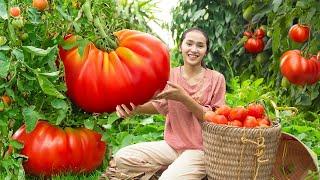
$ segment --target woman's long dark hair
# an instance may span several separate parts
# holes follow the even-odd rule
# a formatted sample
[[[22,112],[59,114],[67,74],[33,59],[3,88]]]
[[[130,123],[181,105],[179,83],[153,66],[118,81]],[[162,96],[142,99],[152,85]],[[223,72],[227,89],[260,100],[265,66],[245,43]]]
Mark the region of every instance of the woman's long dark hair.
[[[209,51],[210,43],[208,35],[203,29],[197,27],[193,27],[189,29],[188,29],[184,32],[183,33],[180,39],[181,40],[180,43],[180,48],[181,46],[181,45],[186,36],[186,34],[192,31],[198,31],[202,33],[206,39],[206,46],[207,44],[206,55],[207,55]],[[206,65],[203,59],[202,58],[201,65],[202,67],[206,68]]]

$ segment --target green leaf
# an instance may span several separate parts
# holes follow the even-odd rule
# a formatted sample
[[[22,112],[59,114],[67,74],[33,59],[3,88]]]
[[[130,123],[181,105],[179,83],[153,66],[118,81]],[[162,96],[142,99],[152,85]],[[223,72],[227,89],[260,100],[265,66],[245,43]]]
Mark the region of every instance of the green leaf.
[[[36,25],[40,23],[41,21],[41,12],[38,11],[34,8],[28,8],[27,13],[30,20],[32,24],[36,24]]]
[[[31,46],[22,46],[25,51],[26,49],[26,51],[38,56],[45,56],[49,54],[52,50],[56,48],[55,46],[53,47],[49,47],[45,50],[40,48],[38,48]]]
[[[67,103],[63,100],[61,99],[54,99],[51,103],[52,107],[54,107],[56,109],[68,109]]]
[[[38,73],[38,74],[47,76],[52,77],[58,76],[60,72],[61,71],[56,71],[54,72],[42,73]]]
[[[272,2],[273,6],[273,12],[277,12],[280,5],[281,5],[282,1],[283,0],[273,0],[273,4]]]
[[[108,118],[108,124],[112,124],[117,120],[120,118],[115,114],[117,113],[113,113],[109,115]]]
[[[0,49],[0,51],[7,51],[12,49],[8,46],[1,46]]]
[[[7,59],[1,60],[0,58],[0,77],[2,78],[6,78],[8,74],[9,68],[10,70],[10,61],[7,61]]]
[[[95,124],[94,125],[94,121],[89,118],[90,119],[88,119],[84,121],[84,125],[87,129],[91,129],[92,130],[93,129]]]
[[[6,4],[4,0],[0,0],[0,17],[5,20],[8,19],[8,13]]]
[[[41,75],[37,74],[37,78],[40,86],[43,91],[45,94],[53,96],[58,98],[63,99],[65,98],[55,87],[47,78]]]
[[[35,109],[35,106],[30,106],[32,107],[27,107],[23,108],[23,109],[22,113],[25,120],[26,128],[27,132],[31,132],[35,127],[38,120],[42,118],[41,117],[40,115],[37,111],[33,110]]]
[[[143,119],[141,122],[142,125],[146,125],[154,123],[154,121],[152,117],[148,117],[148,118]]]
[[[24,55],[21,49],[14,49],[12,52],[12,53],[16,58],[16,59],[20,61],[24,61]]]
[[[11,146],[16,149],[22,149],[23,148],[23,144],[15,140],[10,140],[10,144],[9,142],[10,146]]]
[[[65,109],[62,109],[58,110],[58,115],[56,121],[56,125],[60,125],[60,124],[62,121],[63,120],[66,118],[67,111]]]

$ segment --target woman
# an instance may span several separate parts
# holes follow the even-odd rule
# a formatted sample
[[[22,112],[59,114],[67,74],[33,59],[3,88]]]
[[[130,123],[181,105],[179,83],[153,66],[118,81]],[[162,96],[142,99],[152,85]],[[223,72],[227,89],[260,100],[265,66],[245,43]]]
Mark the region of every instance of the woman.
[[[201,126],[205,112],[219,107],[225,103],[225,94],[226,88],[224,76],[219,72],[207,69],[204,65],[203,58],[207,55],[209,47],[209,39],[206,33],[202,30],[198,28],[191,28],[183,33],[179,49],[182,55],[184,64],[171,70],[170,74],[170,78],[165,89],[160,93],[156,95],[154,99],[142,105],[136,106],[131,103],[131,110],[123,104],[116,107],[117,115],[121,117],[127,117],[134,114],[141,113],[149,114],[160,113],[166,116],[165,128],[163,141],[139,143],[122,148],[115,154],[114,158],[117,168],[128,174],[135,173],[144,172],[144,176],[140,179],[148,179],[156,172],[161,169],[166,168],[160,178],[164,180],[193,179],[202,179],[206,175],[205,171],[203,145],[202,141]]]

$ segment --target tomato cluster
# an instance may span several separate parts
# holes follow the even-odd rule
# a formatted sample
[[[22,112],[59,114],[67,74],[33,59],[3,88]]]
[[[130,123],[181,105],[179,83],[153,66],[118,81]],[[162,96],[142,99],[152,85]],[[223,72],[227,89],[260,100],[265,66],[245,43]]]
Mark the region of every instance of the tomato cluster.
[[[314,84],[320,80],[320,62],[319,51],[317,56],[315,55],[305,55],[303,51],[297,50],[287,50],[280,58],[280,69],[282,74],[290,83],[298,85],[310,85]],[[310,29],[307,25],[295,24],[290,29],[288,34],[289,38],[295,42],[302,43],[308,40],[310,36]]]
[[[281,56],[280,61],[280,68],[282,75],[286,77],[292,84],[303,85],[308,84],[310,85],[315,83],[320,80],[320,63],[319,58],[318,60],[316,56],[312,56],[309,58],[305,58],[300,50],[291,50],[287,51]]]
[[[256,29],[253,34],[251,31],[246,31],[244,32],[244,36],[246,36],[248,38],[246,42],[244,43],[244,47],[248,53],[252,53],[255,54],[263,51],[265,45],[263,39],[265,35],[265,29],[261,27],[257,29]]]
[[[217,111],[207,111],[204,116],[205,121],[211,122],[217,124],[222,124],[231,126],[242,127],[252,128],[255,127],[268,127],[272,124],[271,123],[265,112],[265,109],[263,105],[254,103],[252,103],[245,107],[241,106],[232,108],[226,105],[220,107],[215,110]]]

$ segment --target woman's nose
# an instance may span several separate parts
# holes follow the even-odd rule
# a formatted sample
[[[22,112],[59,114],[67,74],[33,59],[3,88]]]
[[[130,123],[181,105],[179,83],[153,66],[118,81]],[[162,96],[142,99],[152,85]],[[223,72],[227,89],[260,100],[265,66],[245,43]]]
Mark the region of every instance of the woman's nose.
[[[191,49],[192,52],[197,52],[198,50],[199,49],[195,46],[192,46]]]

